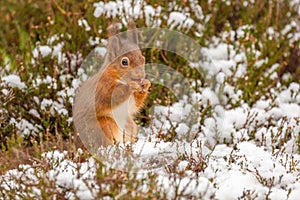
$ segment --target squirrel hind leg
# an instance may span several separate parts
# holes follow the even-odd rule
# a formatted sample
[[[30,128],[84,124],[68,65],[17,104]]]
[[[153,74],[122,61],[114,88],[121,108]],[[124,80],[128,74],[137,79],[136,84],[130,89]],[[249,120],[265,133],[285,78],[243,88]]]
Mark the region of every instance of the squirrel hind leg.
[[[129,141],[133,143],[135,143],[137,140],[137,135],[138,129],[137,125],[134,121],[133,119],[129,118],[127,121],[125,128],[126,130],[126,134],[124,139],[125,141]]]
[[[104,116],[106,117],[102,117],[98,118],[98,122],[100,126],[101,130],[103,133],[103,137],[107,137],[111,142],[113,144],[117,143],[122,141],[122,135],[121,137],[120,132],[117,124],[114,119],[113,119],[110,117]]]

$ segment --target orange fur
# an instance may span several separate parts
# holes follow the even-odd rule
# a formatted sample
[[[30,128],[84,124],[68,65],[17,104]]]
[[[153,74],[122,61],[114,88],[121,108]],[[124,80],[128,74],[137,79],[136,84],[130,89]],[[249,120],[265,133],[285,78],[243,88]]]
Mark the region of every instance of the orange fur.
[[[121,57],[108,66],[102,73],[97,85],[96,91],[95,102],[97,117],[100,126],[104,134],[112,143],[117,142],[135,141],[137,129],[136,125],[134,122],[134,115],[142,108],[150,86],[150,82],[143,77],[145,77],[144,66],[144,60],[140,51],[129,52],[127,56],[132,64],[132,65],[123,70],[119,65]],[[128,112],[125,120],[126,122],[124,126],[120,127],[114,115],[113,110],[117,110],[120,105],[127,102],[133,95],[134,99],[133,106],[130,101],[123,111],[124,112]],[[140,70],[133,76],[142,80],[140,83],[130,80],[131,76],[130,72],[134,72],[136,70]],[[129,75],[125,80],[121,80],[124,75]],[[123,113],[115,113],[115,115],[119,115]],[[131,59],[140,59],[138,60],[133,60]],[[132,53],[134,57],[130,55]],[[139,68],[141,69],[134,69]]]
[[[135,115],[139,112],[143,105],[147,95],[150,85],[150,81],[145,78],[145,59],[137,45],[137,34],[135,30],[134,22],[130,21],[129,26],[130,30],[127,34],[127,39],[120,38],[117,34],[118,32],[116,26],[112,25],[108,31],[111,35],[108,41],[107,52],[102,70],[90,79],[84,83],[75,99],[74,118],[77,123],[77,129],[82,132],[84,140],[87,138],[88,142],[82,141],[96,149],[101,145],[105,146],[110,144],[126,142],[127,141],[135,142],[137,135],[137,126],[134,120]],[[123,65],[122,60],[128,60],[128,65]],[[93,103],[89,102],[94,99]]]

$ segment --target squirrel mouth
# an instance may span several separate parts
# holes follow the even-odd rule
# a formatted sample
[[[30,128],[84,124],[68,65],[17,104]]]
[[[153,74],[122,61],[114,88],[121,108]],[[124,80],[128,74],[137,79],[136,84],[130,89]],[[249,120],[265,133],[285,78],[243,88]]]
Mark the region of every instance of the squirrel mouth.
[[[142,83],[143,79],[144,78],[131,78],[130,80],[138,83]],[[118,79],[117,81],[118,83],[126,85],[128,81],[127,81],[123,79]]]
[[[132,81],[138,82],[142,82],[142,78],[131,78]]]

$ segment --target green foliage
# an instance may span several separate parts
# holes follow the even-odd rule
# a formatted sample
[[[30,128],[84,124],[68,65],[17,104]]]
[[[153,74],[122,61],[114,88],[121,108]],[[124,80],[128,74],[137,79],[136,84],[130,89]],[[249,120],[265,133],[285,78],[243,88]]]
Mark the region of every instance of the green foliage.
[[[50,137],[52,141],[58,138],[62,139],[61,143],[71,138],[75,137],[72,122],[72,104],[74,97],[69,90],[74,87],[74,81],[79,74],[78,70],[83,60],[96,45],[90,44],[88,39],[106,39],[106,28],[115,20],[102,15],[98,18],[94,17],[93,1],[71,1],[9,0],[0,2],[0,75],[17,74],[26,85],[24,89],[14,88],[0,81],[0,144],[5,155],[6,161],[1,163],[1,172],[5,172],[9,167],[9,159],[15,156],[13,150],[22,146],[28,146],[43,150],[48,150],[53,148],[43,148],[45,144],[57,147],[57,143],[47,142]],[[201,34],[195,34],[200,31],[194,25],[189,29],[183,28],[179,30],[197,41],[202,48],[213,46],[216,38],[222,43],[232,45],[234,49],[228,49],[228,54],[245,52],[246,60],[232,67],[233,74],[225,79],[218,91],[221,95],[226,84],[234,87],[234,92],[241,91],[241,97],[237,100],[229,98],[225,103],[228,109],[237,107],[244,103],[253,106],[258,100],[263,98],[270,99],[275,107],[274,98],[269,92],[278,84],[288,86],[291,81],[299,82],[300,70],[299,41],[290,41],[290,36],[296,33],[294,26],[287,31],[283,31],[293,20],[296,24],[300,22],[296,7],[290,7],[289,0],[277,1],[237,1],[233,0],[223,1],[199,1],[204,17],[197,17],[196,11],[190,1],[176,1],[176,8],[167,1],[146,0],[145,2],[154,7],[162,6],[162,14],[167,16],[172,11],[181,11],[187,8],[194,22],[202,25]],[[151,174],[142,180],[138,179],[136,174],[122,174],[114,170],[106,171],[103,163],[99,162],[97,167],[96,180],[98,185],[106,185],[110,190],[104,189],[100,191],[97,197],[115,197],[125,188],[129,192],[120,196],[121,199],[137,199],[141,198],[156,199],[165,198],[164,194],[155,182],[155,176]],[[186,60],[178,55],[162,50],[155,50],[151,49],[143,52],[148,63],[156,63],[165,65],[179,72],[185,77],[197,92],[201,92],[203,88],[211,84],[216,85],[216,77],[207,78],[205,73],[192,68]],[[144,109],[136,121],[143,125],[150,124],[150,108],[158,104],[168,106],[174,104],[178,99],[174,93],[163,86],[158,84],[153,84]],[[54,196],[63,198],[67,189],[63,188],[58,195],[53,181],[41,176],[38,185],[43,186],[41,196],[46,199]],[[208,107],[201,105],[195,109],[200,116],[200,125],[204,124],[206,118],[213,117],[212,111],[213,106],[208,103]],[[279,144],[276,139],[280,135],[273,135],[272,146],[283,147],[285,142],[291,138],[289,130],[281,130]],[[178,124],[171,127],[167,134],[157,133],[157,137],[164,141],[175,141]],[[203,171],[207,165],[204,157],[201,161],[189,160],[188,168],[194,171]],[[247,123],[255,125],[256,129],[247,129],[247,124],[243,128],[251,133],[249,140],[255,140],[255,133],[262,124],[251,120],[254,116],[248,116]],[[42,45],[50,45],[52,53],[44,57],[33,50]],[[62,63],[60,55],[53,55],[54,47],[58,47],[63,42],[61,53],[65,56]],[[246,65],[245,76],[236,78],[237,69],[242,65]],[[87,31],[77,23],[82,19],[86,19],[91,29]],[[21,132],[19,128],[20,123],[31,126],[26,133]],[[138,27],[146,27],[145,18],[138,18],[137,23]],[[265,125],[267,129],[277,125],[271,118]],[[167,19],[162,18],[160,27],[169,28]],[[46,103],[50,101],[62,109],[56,109]],[[288,72],[292,74],[288,81],[282,77]],[[146,192],[140,189],[144,184],[149,186]],[[176,82],[172,77],[162,77],[166,80]],[[40,159],[39,167],[46,167]],[[1,93],[5,88],[7,95]],[[300,133],[297,141],[300,145]],[[259,141],[263,146],[266,141]],[[42,150],[34,153],[39,155]],[[272,29],[277,35],[272,35]],[[223,141],[227,144],[233,141]],[[11,191],[12,198],[15,191]],[[183,156],[188,159],[188,154]],[[242,30],[244,34],[238,34]],[[49,42],[52,37],[53,41]]]

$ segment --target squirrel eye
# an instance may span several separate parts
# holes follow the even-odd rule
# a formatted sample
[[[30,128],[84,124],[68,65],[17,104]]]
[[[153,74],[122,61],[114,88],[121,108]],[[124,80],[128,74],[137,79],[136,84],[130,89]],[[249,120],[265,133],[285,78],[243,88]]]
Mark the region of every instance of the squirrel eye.
[[[127,57],[123,57],[121,61],[122,66],[125,67],[129,66],[129,59]]]

